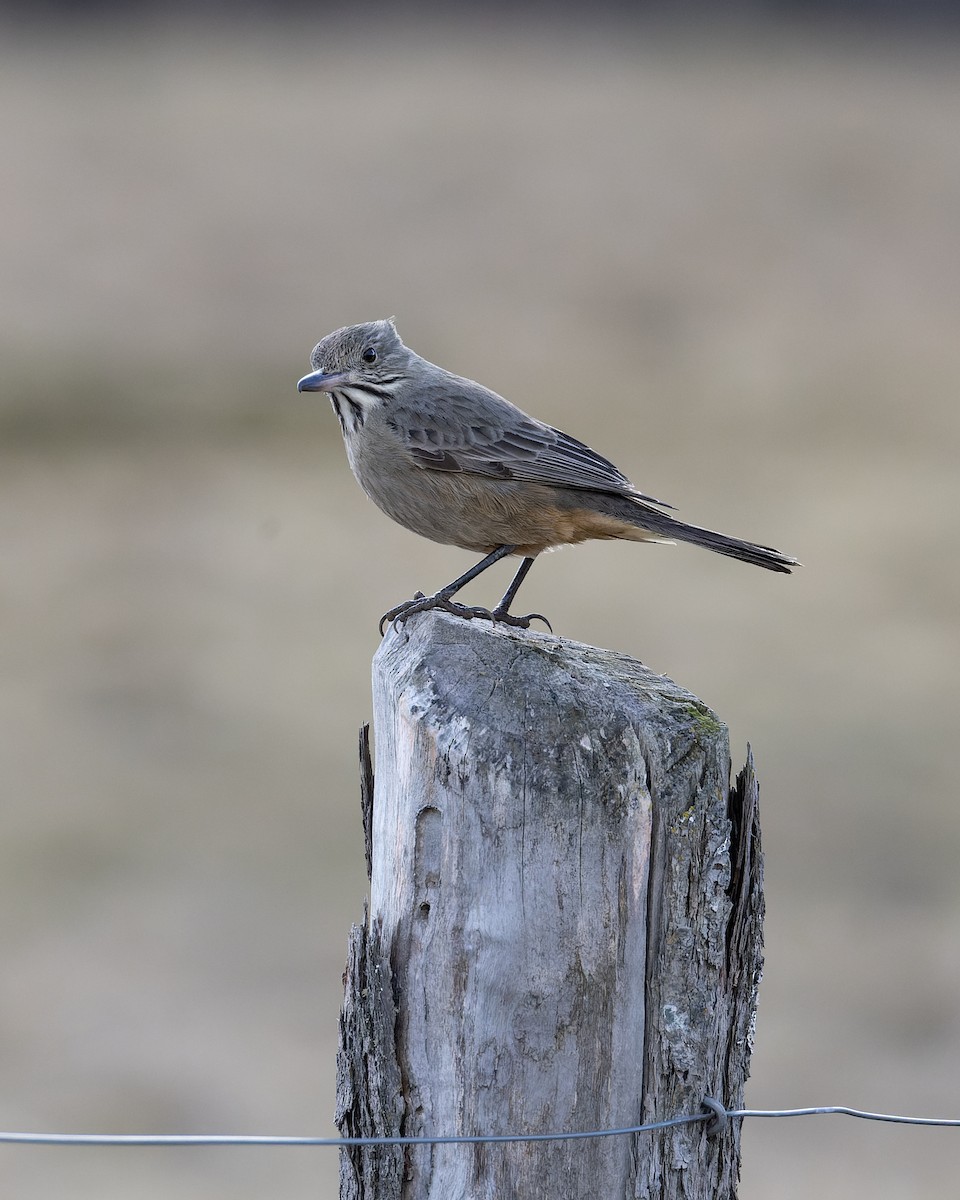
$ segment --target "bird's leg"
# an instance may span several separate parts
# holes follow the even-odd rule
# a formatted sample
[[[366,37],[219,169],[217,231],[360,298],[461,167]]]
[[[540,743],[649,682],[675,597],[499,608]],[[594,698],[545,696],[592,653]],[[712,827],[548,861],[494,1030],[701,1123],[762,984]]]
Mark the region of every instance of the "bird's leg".
[[[492,621],[504,623],[523,628],[528,628],[533,619],[541,619],[552,633],[552,627],[546,617],[539,613],[531,613],[521,617],[514,616],[509,613],[509,609],[522,583],[534,562],[534,557],[525,557],[503,597],[491,614]]]
[[[514,552],[515,546],[502,544],[468,571],[432,596],[426,597],[420,592],[411,600],[403,603],[390,610],[381,618],[380,627],[381,634],[386,623],[394,621],[401,623],[415,613],[432,609],[439,609],[467,619],[482,618],[520,628],[528,628],[532,619],[541,619],[552,630],[549,622],[542,614],[536,613],[520,617],[509,614],[509,608],[534,561],[534,557],[525,557],[504,596],[494,610],[454,603],[451,598],[463,587],[492,565]]]
[[[393,608],[383,615],[380,622],[380,631],[382,635],[385,624],[395,621],[399,618],[403,620],[417,612],[438,608],[469,619],[478,616],[494,619],[489,610],[470,607],[453,603],[451,597],[485,570],[513,552],[515,547],[511,545],[500,545],[472,568],[432,596],[426,597],[421,594]]]

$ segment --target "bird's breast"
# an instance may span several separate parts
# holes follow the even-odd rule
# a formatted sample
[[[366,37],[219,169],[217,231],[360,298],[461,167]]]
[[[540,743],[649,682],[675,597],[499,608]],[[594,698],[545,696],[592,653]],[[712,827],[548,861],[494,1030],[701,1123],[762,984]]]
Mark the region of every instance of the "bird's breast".
[[[585,536],[612,536],[608,534],[582,534],[573,524],[558,495],[558,490],[545,485],[484,477],[465,472],[445,472],[418,466],[394,436],[373,418],[353,434],[344,433],[350,466],[364,491],[393,520],[428,540],[485,553],[502,544],[514,544],[534,554],[547,547],[580,540]]]

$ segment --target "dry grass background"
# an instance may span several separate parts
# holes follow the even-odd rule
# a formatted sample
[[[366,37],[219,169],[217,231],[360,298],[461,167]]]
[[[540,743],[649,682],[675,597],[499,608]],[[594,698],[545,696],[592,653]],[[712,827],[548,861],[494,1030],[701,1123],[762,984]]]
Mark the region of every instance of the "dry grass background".
[[[448,581],[469,559],[395,528],[357,492],[326,402],[294,392],[315,339],[341,324],[395,313],[404,338],[427,357],[482,381],[610,454],[644,489],[677,503],[686,518],[783,547],[807,564],[793,579],[775,577],[692,550],[597,544],[544,559],[524,591],[563,634],[628,651],[697,692],[729,722],[737,762],[752,740],[762,783],[768,884],[767,963],[749,1102],[757,1106],[832,1103],[960,1116],[960,806],[957,802],[960,372],[960,75],[955,44],[862,43],[833,31],[700,36],[640,29],[334,30],[318,23],[284,31],[177,28],[35,37],[7,31],[0,53],[4,219],[0,234],[0,748],[4,796],[0,819],[0,1127],[45,1130],[331,1132],[333,1060],[345,938],[365,895],[353,756],[380,612],[403,595]],[[80,1151],[7,1148],[0,1155],[2,1193],[19,1197],[334,1197],[334,1151]],[[841,1122],[838,1118],[748,1126],[741,1199],[942,1196],[955,1178],[955,1134]]]

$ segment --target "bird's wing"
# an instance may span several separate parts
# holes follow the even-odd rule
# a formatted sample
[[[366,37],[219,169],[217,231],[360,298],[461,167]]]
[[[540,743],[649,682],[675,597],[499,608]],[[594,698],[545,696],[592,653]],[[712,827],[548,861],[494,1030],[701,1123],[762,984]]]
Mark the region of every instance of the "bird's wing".
[[[617,466],[578,440],[530,417],[507,401],[479,385],[457,378],[454,385],[419,393],[416,404],[392,403],[387,419],[418,466],[430,470],[471,473],[504,480],[513,479],[571,488],[614,492],[668,507],[673,507],[638,492]]]

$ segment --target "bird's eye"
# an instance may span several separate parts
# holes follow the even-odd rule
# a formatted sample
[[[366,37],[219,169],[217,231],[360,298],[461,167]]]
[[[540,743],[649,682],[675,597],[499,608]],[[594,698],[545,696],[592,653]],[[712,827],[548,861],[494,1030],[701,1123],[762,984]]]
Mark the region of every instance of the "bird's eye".
[[[368,347],[362,351],[361,357],[365,363],[372,363],[376,361],[378,356],[375,347]]]

